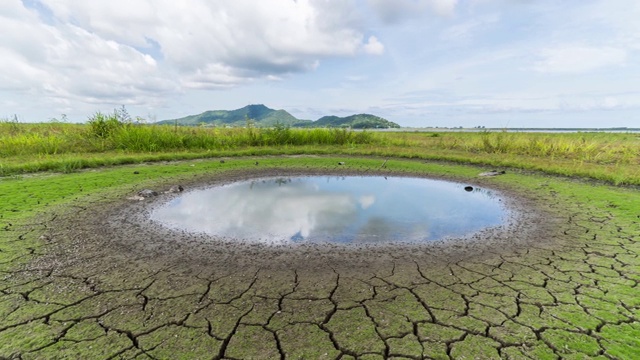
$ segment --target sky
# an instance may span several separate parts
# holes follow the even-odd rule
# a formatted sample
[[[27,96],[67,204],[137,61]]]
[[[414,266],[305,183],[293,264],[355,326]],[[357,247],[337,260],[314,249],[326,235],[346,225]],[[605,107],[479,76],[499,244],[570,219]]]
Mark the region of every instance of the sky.
[[[313,120],[325,115],[374,114],[408,127],[640,127],[640,0],[205,0],[1,0],[0,5],[0,119],[17,119],[27,122],[42,122],[54,119],[81,122],[99,111],[105,113],[124,106],[130,114],[150,121],[172,119],[217,109],[232,110],[251,104],[262,104],[275,109],[284,109],[299,118]]]

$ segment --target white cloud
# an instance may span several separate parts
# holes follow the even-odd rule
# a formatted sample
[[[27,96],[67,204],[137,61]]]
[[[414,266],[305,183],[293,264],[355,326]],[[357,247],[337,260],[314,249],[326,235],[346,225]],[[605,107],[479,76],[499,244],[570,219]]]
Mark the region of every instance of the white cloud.
[[[36,14],[25,9],[18,3],[14,3],[9,12],[5,6],[0,13],[0,45],[0,89],[25,92],[39,98],[45,97],[54,103],[91,102],[112,102],[116,104],[130,104],[135,102],[134,98],[150,89],[157,94],[172,87],[171,81],[159,75],[157,62],[149,56],[141,53],[130,46],[105,39],[80,27],[67,23],[54,26],[42,23]]]
[[[384,53],[384,45],[374,36],[370,36],[366,44],[364,44],[363,48],[365,52],[365,53],[375,55],[380,55]]]
[[[373,195],[362,195],[358,200],[359,203],[362,209],[365,210],[372,206],[375,202],[377,198]]]
[[[621,105],[618,99],[614,97],[610,96],[608,96],[604,98],[602,102],[602,107],[604,108],[611,109],[619,107]]]
[[[352,223],[357,211],[357,200],[348,194],[314,189],[314,184],[294,182],[283,187],[277,186],[272,179],[265,182],[255,181],[250,186],[246,183],[238,183],[218,188],[211,189],[205,193],[199,192],[188,193],[177,200],[155,210],[151,218],[174,228],[207,233],[219,236],[242,239],[252,242],[268,242],[275,245],[290,243],[292,238],[297,236],[317,238],[318,234],[326,234],[328,229],[345,229]],[[212,206],[212,204],[225,204],[225,206]],[[249,190],[252,196],[246,196]]]
[[[459,0],[369,0],[369,4],[381,20],[387,23],[398,23],[408,19],[421,17],[427,12],[431,11],[441,16],[452,16],[454,13]]]
[[[350,82],[360,82],[365,81],[369,79],[369,77],[365,75],[350,75],[345,77],[345,79]]]
[[[75,122],[98,110],[107,111],[125,103],[132,113],[154,113],[161,119],[217,108],[231,109],[258,101],[277,108],[314,109],[295,115],[312,119],[335,112],[345,116],[355,112],[374,112],[404,125],[406,121],[438,120],[445,125],[449,119],[502,111],[514,116],[537,111],[562,111],[574,109],[607,109],[607,119],[613,119],[612,109],[624,109],[627,113],[617,115],[621,122],[632,122],[640,105],[637,89],[640,49],[640,3],[627,0],[596,0],[574,3],[522,0],[239,0],[235,1],[213,0],[107,0],[0,0],[0,87],[1,117],[15,114],[27,120],[44,120],[64,112]],[[397,103],[385,99],[402,97],[405,92],[416,94]],[[207,90],[224,89],[212,96]]]
[[[543,49],[539,53],[540,59],[535,66],[535,71],[546,73],[581,73],[593,71],[601,68],[613,66],[621,66],[625,64],[627,60],[627,51],[623,49],[608,47],[597,47],[569,45]]]
[[[621,0],[591,1],[583,7],[576,8],[575,14],[570,17],[583,24],[582,28],[587,30],[599,27],[598,32],[591,35],[612,46],[623,47],[630,49],[640,50],[640,15],[640,2],[636,1]]]
[[[467,41],[481,33],[483,30],[499,22],[500,16],[496,14],[489,15],[477,18],[454,25],[449,27],[443,31],[441,36],[443,40],[463,41]]]
[[[341,1],[312,2],[308,0],[290,1],[271,0],[267,1],[213,1],[197,0],[186,3],[167,0],[151,1],[136,1],[133,10],[129,0],[95,1],[78,3],[72,0],[43,0],[57,16],[65,21],[75,21],[85,28],[101,37],[139,48],[149,46],[149,39],[157,42],[167,62],[190,76],[208,72],[210,68],[226,71],[225,79],[258,77],[313,69],[320,58],[335,56],[353,56],[363,44],[363,36],[350,16],[351,6]]]
[[[429,2],[431,7],[434,11],[440,15],[448,16],[453,15],[457,4],[458,4],[458,0],[433,0]]]
[[[0,91],[24,91],[54,103],[70,104],[74,102],[127,104],[156,103],[162,95],[190,89],[212,89],[232,87],[259,79],[282,79],[285,74],[315,70],[321,60],[332,57],[352,57],[363,53],[380,54],[385,48],[374,35],[365,39],[352,2],[333,0],[318,2],[309,0],[287,1],[274,0],[254,1],[193,0],[187,3],[168,0],[119,0],[78,2],[74,0],[41,0],[36,7],[14,0],[0,4]]]

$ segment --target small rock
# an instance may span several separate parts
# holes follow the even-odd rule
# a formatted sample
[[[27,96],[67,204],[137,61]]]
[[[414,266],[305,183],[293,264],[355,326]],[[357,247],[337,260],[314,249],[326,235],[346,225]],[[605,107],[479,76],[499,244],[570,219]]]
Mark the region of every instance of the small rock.
[[[345,165],[345,162],[338,162],[338,165]]]
[[[464,189],[465,191],[470,192],[474,190],[475,189],[471,186],[465,186]]]
[[[479,176],[485,176],[483,177],[492,176],[497,176],[502,175],[506,173],[507,172],[503,171],[492,170],[492,171],[480,173]]]
[[[138,192],[137,195],[142,197],[145,198],[153,197],[158,195],[158,193],[156,191],[148,189],[145,189]]]
[[[184,189],[182,185],[174,185],[170,187],[170,189],[166,192],[169,193],[179,193],[184,191]]]
[[[127,200],[139,201],[143,201],[145,198],[141,196],[137,195],[129,197],[128,196]]]

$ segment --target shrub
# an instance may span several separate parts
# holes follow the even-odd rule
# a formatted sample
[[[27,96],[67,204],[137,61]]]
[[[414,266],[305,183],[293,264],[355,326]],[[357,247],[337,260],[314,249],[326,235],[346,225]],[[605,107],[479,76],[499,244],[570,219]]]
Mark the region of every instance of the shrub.
[[[90,127],[90,133],[94,136],[103,139],[109,138],[111,136],[115,133],[115,131],[123,127],[124,123],[119,120],[119,116],[115,113],[112,115],[105,115],[100,112],[98,112],[88,119],[88,123]]]

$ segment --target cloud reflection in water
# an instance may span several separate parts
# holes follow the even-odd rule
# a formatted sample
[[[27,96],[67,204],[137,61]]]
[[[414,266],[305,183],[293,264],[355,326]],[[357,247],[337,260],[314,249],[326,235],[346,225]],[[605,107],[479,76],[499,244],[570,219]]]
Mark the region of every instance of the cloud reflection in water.
[[[351,177],[321,177],[275,178],[253,180],[187,193],[156,209],[152,214],[152,219],[174,228],[232,238],[278,244],[293,242],[358,242],[421,241],[437,240],[449,236],[460,236],[500,223],[505,211],[497,199],[485,191],[464,192],[462,185],[449,182],[413,178]]]

